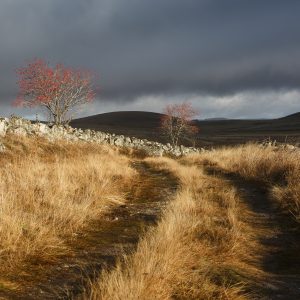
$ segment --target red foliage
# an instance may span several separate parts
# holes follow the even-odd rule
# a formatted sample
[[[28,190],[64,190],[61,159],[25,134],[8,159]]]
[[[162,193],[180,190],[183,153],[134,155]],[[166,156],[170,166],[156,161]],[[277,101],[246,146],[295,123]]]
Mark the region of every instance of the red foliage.
[[[18,86],[19,84],[19,94],[13,105],[18,106],[28,106],[30,107],[38,105],[44,106],[48,109],[55,119],[55,115],[60,114],[61,117],[65,116],[67,111],[68,111],[75,106],[90,102],[94,99],[95,93],[92,87],[93,75],[90,71],[78,70],[72,68],[68,68],[61,64],[51,67],[43,59],[35,59],[34,61],[28,64],[28,65],[17,70],[17,73],[19,77]],[[63,120],[56,120],[61,122]]]

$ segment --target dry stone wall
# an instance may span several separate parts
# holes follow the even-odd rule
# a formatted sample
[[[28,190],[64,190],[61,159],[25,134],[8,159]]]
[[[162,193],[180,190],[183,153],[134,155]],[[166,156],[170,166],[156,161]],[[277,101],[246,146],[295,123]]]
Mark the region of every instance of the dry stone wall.
[[[111,134],[99,131],[91,130],[85,130],[73,128],[69,126],[49,126],[43,123],[34,123],[21,117],[12,117],[10,118],[0,118],[0,136],[4,137],[8,134],[14,134],[24,136],[41,136],[46,138],[51,141],[62,139],[75,142],[79,141],[88,142],[92,142],[102,144],[108,144],[120,147],[124,147],[138,149],[145,151],[148,155],[155,156],[172,155],[177,157],[193,153],[197,153],[206,150],[190,147],[180,146],[174,147],[170,144],[163,144],[158,142],[119,135]],[[0,143],[0,152],[5,150],[3,144]]]

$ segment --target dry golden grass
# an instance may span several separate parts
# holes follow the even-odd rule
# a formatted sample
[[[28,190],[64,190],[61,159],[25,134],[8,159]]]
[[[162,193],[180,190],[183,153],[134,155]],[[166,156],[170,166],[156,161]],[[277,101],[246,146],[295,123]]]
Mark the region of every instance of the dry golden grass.
[[[170,202],[157,226],[149,230],[140,241],[135,253],[126,257],[113,270],[104,272],[96,283],[91,286],[90,293],[82,297],[86,299],[123,300],[202,299],[247,299],[255,296],[246,294],[252,276],[256,279],[265,275],[257,269],[253,263],[256,259],[253,255],[256,244],[255,238],[251,237],[253,229],[243,221],[244,208],[235,189],[226,180],[205,174],[198,165],[212,164],[228,171],[237,173],[243,177],[260,181],[270,185],[274,196],[298,218],[300,209],[300,161],[299,153],[271,148],[261,148],[257,145],[247,145],[239,147],[223,149],[189,156],[180,160],[164,158],[149,158],[145,161],[154,168],[171,171],[180,181],[180,187]],[[135,171],[129,167],[129,159],[119,153],[134,157],[142,154],[123,150],[118,151],[108,147],[92,144],[57,142],[52,143],[40,138],[25,138],[10,136],[3,140],[7,150],[0,154],[0,239],[1,249],[0,253],[1,273],[31,258],[49,258],[67,250],[65,241],[112,206],[124,202],[124,192],[135,181]]]
[[[113,270],[104,272],[97,283],[92,285],[90,294],[85,296],[84,299],[126,300],[179,299],[246,299],[242,292],[246,280],[244,276],[251,268],[244,263],[250,251],[244,251],[250,246],[248,242],[245,225],[238,218],[239,214],[238,197],[235,190],[222,180],[214,177],[205,175],[196,166],[185,166],[174,160],[163,158],[146,159],[153,167],[170,170],[178,177],[181,183],[181,187],[175,197],[170,203],[157,227],[151,229],[138,244],[137,250],[133,255],[129,256]]]
[[[85,226],[91,220],[97,217],[112,205],[124,201],[124,186],[129,185],[136,172],[129,167],[128,159],[109,148],[95,144],[71,143],[60,141],[52,143],[40,138],[24,138],[11,136],[2,140],[8,150],[0,155],[0,243],[1,247],[0,258],[1,271],[17,266],[25,260],[31,257],[38,258],[44,258],[64,251],[65,245],[64,240]]]
[[[291,212],[298,222],[300,222],[300,151],[291,151],[283,149],[279,149],[272,147],[263,148],[256,144],[247,144],[247,145],[231,148],[226,148],[211,152],[207,152],[190,156],[185,159],[186,162],[191,163],[214,164],[227,171],[236,173],[245,178],[255,180],[266,184],[270,186],[270,190],[274,198],[287,210]]]

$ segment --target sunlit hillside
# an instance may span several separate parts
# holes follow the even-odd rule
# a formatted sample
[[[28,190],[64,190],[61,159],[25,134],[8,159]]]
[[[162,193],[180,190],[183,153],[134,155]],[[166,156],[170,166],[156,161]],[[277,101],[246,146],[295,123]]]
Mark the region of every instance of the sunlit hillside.
[[[289,295],[289,299],[296,299],[300,277],[297,262],[299,258],[299,169],[300,153],[298,148],[293,146],[268,146],[256,144],[207,151],[178,158],[148,157],[141,151],[120,147],[83,142],[49,141],[41,137],[26,137],[8,135],[1,139],[5,149],[0,155],[1,167],[1,218],[0,223],[1,259],[0,296],[6,299],[22,298],[31,299],[75,298],[80,299],[272,299]]]

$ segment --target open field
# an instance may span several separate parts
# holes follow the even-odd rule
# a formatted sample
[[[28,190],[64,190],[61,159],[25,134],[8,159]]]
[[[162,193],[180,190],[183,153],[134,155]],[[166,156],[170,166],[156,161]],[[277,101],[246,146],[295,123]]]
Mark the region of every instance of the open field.
[[[171,170],[179,179],[181,187],[176,196],[167,209],[157,227],[144,236],[134,254],[128,257],[111,272],[104,272],[97,284],[92,285],[92,292],[84,299],[283,299],[298,299],[300,295],[299,248],[300,229],[297,216],[299,186],[295,180],[299,175],[299,153],[277,152],[272,148],[262,148],[257,145],[249,145],[244,147],[228,149],[189,156],[178,161],[167,159],[147,159],[156,167]],[[278,173],[285,174],[279,187]],[[227,169],[231,172],[228,176]]]
[[[11,136],[2,139],[7,149],[0,154],[1,168],[1,212],[0,231],[1,253],[0,299],[13,299],[170,299],[300,299],[300,277],[299,176],[299,151],[250,144],[205,152],[176,159],[161,157],[146,157],[137,151],[86,143],[50,142],[41,138]]]
[[[22,264],[31,260],[48,260],[67,251],[65,239],[74,235],[92,220],[98,218],[112,206],[124,202],[124,194],[136,172],[130,167],[128,159],[105,147],[93,145],[58,143],[50,143],[42,139],[30,139],[11,136],[3,141],[7,150],[0,155],[1,166],[0,179],[1,198],[0,207],[1,214],[0,227],[0,235],[1,253],[0,257],[1,273],[15,272]]]
[[[181,0],[145,1],[99,0],[77,1],[0,0],[0,105],[0,300],[300,300],[300,0],[275,1],[249,0]]]
[[[92,293],[85,299],[210,299],[244,299],[241,293],[244,287],[238,279],[246,275],[247,265],[242,262],[248,254],[243,245],[248,242],[247,237],[241,233],[245,230],[244,225],[238,218],[239,210],[236,204],[237,198],[235,190],[224,184],[221,180],[207,176],[200,170],[195,167],[188,167],[169,159],[148,159],[147,162],[151,163],[156,168],[171,170],[179,179],[181,188],[165,211],[162,219],[157,226],[148,232],[140,242],[136,251],[133,255],[128,257],[111,272],[104,272],[100,279],[98,284],[92,286]]]
[[[267,139],[276,140],[280,142],[287,142],[292,144],[296,143],[300,143],[300,112],[296,114],[277,119],[255,120],[212,120],[196,121],[196,125],[199,127],[199,134],[196,143],[198,147],[214,147],[226,145],[232,145],[243,144],[250,141],[262,141]],[[157,113],[128,111],[130,112],[118,112],[106,113],[79,119],[72,121],[72,126],[85,129],[94,129],[117,134],[121,134],[129,136],[134,136],[151,140],[166,142],[158,133],[158,129],[160,126],[160,119],[162,115]],[[183,141],[187,146],[192,143]]]
[[[190,163],[214,165],[221,168],[225,171],[234,173],[239,175],[245,179],[250,179],[267,186],[272,197],[300,223],[300,151],[290,151],[270,146],[265,148],[255,144],[248,144],[243,146],[232,148],[226,148],[204,154],[191,156],[187,159]]]

